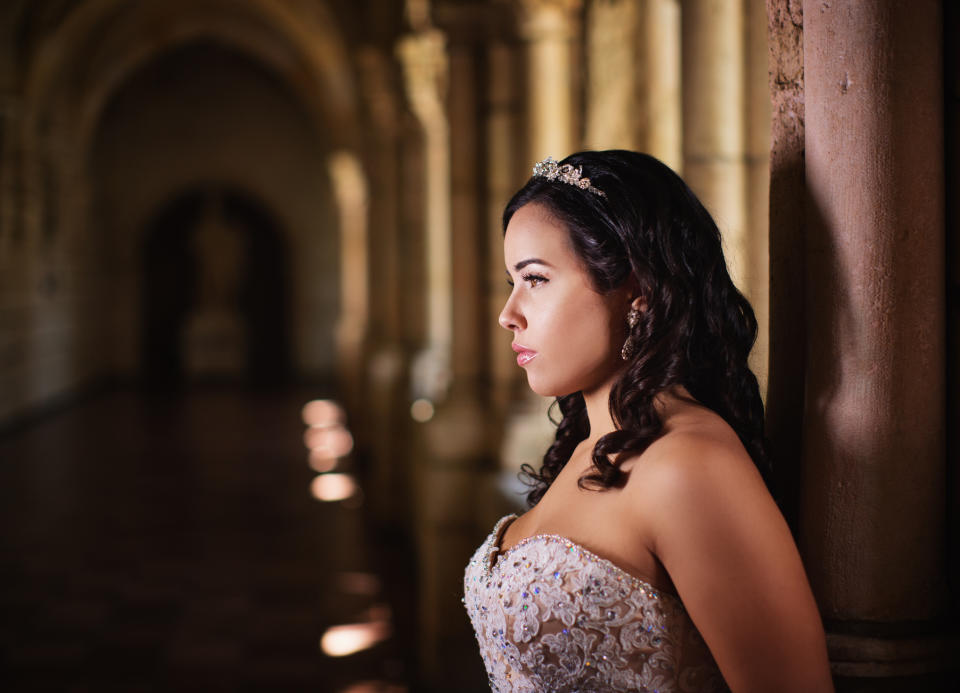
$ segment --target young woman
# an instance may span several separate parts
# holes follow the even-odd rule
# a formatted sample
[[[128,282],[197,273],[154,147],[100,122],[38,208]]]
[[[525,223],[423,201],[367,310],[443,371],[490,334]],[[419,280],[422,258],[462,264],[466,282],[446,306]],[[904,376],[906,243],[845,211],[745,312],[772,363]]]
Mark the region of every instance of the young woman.
[[[529,512],[501,519],[466,568],[464,599],[494,691],[799,691],[832,691],[822,624],[792,537],[765,484],[768,468],[763,432],[763,408],[756,380],[746,362],[757,331],[752,308],[729,280],[716,224],[682,180],[657,159],[630,151],[576,153],[558,164],[551,159],[538,163],[530,180],[510,201],[504,214],[504,255],[512,291],[498,322],[513,333],[513,348],[534,392],[557,399],[562,419],[539,472],[530,469]]]

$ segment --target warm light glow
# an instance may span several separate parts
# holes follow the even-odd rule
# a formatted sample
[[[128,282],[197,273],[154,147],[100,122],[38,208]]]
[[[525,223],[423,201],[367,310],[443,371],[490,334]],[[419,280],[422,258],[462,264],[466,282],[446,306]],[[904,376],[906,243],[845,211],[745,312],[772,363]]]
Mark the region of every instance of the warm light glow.
[[[367,596],[374,596],[381,590],[381,581],[375,574],[360,572],[343,572],[338,575],[338,583],[340,590],[346,593],[351,594]]]
[[[346,416],[342,407],[336,402],[332,400],[314,400],[305,404],[302,410],[302,416],[303,422],[309,426],[340,425],[344,424],[346,420]]]
[[[349,655],[370,648],[391,636],[390,611],[387,605],[376,605],[369,610],[368,615],[369,620],[365,622],[333,626],[327,629],[321,638],[320,647],[326,655],[336,657]]]
[[[317,476],[312,482],[310,488],[312,496],[319,500],[328,502],[344,500],[352,497],[359,491],[358,486],[355,480],[351,475],[338,473],[327,473]]]
[[[424,398],[421,398],[414,401],[411,406],[410,412],[413,419],[421,423],[427,422],[433,418],[435,411],[433,403],[429,400]]]
[[[322,450],[311,450],[308,456],[308,463],[311,469],[319,473],[324,473],[332,471],[337,467],[338,462],[338,458],[329,456]]]
[[[321,640],[321,648],[326,655],[336,657],[349,655],[369,648],[389,637],[389,626],[384,623],[360,623],[334,626],[327,629]]]
[[[351,452],[354,445],[353,437],[347,429],[341,426],[312,426],[304,432],[304,444],[312,451],[317,451],[319,455],[330,457],[343,457]]]

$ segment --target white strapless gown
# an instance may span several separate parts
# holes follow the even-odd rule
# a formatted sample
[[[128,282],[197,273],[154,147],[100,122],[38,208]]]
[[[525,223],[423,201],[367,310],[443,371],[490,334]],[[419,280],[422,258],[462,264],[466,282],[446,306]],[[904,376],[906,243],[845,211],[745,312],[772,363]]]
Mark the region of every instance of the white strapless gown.
[[[465,571],[464,602],[475,631],[492,690],[498,693],[556,693],[626,691],[703,693],[727,690],[717,666],[679,599],[656,589],[566,538],[554,535],[538,535],[527,538],[503,553],[499,549],[502,534],[514,514],[502,518],[473,556]]]

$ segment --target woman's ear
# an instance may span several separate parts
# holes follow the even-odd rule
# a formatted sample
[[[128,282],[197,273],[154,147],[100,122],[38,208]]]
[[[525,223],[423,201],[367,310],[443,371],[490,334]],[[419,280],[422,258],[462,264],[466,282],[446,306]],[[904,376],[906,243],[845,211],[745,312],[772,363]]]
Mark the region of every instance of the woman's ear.
[[[645,313],[647,309],[647,303],[646,299],[642,296],[637,296],[632,300],[630,304],[630,308],[636,310],[641,313]]]

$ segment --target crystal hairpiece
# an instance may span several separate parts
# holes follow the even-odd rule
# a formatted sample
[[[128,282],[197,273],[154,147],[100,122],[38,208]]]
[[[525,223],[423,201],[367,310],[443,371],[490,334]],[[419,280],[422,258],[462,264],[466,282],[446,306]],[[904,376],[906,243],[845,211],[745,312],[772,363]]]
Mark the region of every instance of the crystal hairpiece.
[[[605,198],[605,193],[597,188],[591,185],[590,179],[582,176],[582,168],[567,164],[561,165],[551,157],[548,156],[545,160],[536,163],[533,168],[533,175],[551,180],[555,180],[572,185]]]

